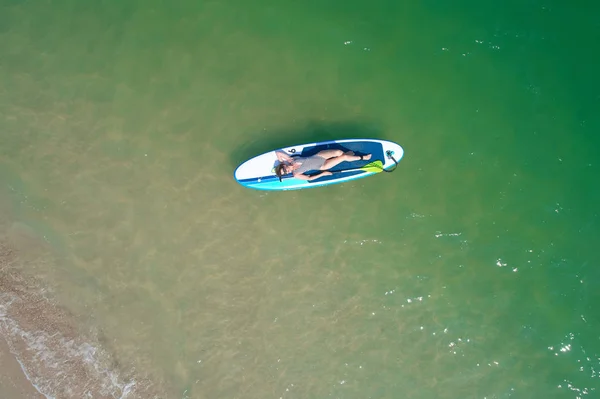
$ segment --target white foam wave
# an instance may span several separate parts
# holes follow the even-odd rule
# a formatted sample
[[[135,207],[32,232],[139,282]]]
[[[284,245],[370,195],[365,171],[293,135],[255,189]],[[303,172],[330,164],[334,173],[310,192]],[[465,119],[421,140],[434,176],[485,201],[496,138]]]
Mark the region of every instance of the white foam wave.
[[[54,330],[52,325],[37,326],[29,320],[25,323],[20,323],[17,317],[11,317],[12,307],[18,307],[23,300],[11,294],[0,294],[0,332],[4,337],[28,379],[37,390],[47,398],[108,398],[131,399],[138,398],[143,390],[134,378],[122,378],[119,371],[110,366],[110,356],[97,345],[88,342],[79,336],[68,337],[58,329]],[[143,397],[157,397],[152,395]]]

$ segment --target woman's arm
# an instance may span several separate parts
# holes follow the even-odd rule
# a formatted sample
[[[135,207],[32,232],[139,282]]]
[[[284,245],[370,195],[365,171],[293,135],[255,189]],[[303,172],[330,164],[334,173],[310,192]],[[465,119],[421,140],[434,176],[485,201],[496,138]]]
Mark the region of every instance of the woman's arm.
[[[328,171],[324,171],[320,173],[312,176],[308,176],[303,174],[294,174],[294,178],[310,181],[315,180],[322,177],[332,175],[332,172]]]
[[[292,158],[283,151],[276,151],[276,155],[278,160],[281,162],[292,162],[293,160]]]

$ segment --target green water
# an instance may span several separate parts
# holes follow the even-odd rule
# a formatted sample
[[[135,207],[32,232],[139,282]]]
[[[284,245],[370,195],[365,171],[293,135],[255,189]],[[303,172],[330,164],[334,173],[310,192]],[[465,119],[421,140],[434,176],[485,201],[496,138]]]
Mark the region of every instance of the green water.
[[[28,229],[53,247],[57,261],[39,273],[86,328],[100,330],[121,367],[149,376],[174,398],[593,398],[600,386],[598,209],[600,98],[597,6],[579,7],[555,0],[522,2],[429,1],[405,4],[391,1],[188,1],[22,2],[0,1],[0,190],[16,226]],[[265,194],[239,187],[231,176],[236,166],[248,158],[277,147],[329,139],[373,136],[402,144],[406,154],[397,171],[342,185],[303,191]]]

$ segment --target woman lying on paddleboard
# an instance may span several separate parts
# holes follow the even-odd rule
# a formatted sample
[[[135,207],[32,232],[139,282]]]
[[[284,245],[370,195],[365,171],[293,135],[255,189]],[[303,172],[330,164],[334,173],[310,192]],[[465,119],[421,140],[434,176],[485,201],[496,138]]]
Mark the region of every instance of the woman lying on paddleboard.
[[[361,160],[369,160],[372,154],[368,154],[361,156],[355,155],[353,151],[344,152],[341,150],[337,149],[335,150],[323,150],[312,156],[308,157],[291,157],[282,151],[276,151],[277,157],[280,162],[275,168],[275,172],[281,181],[282,177],[287,174],[293,173],[294,178],[311,181],[322,177],[332,175],[329,170],[342,162],[351,162]],[[310,176],[303,174],[311,170],[320,170],[323,172]]]

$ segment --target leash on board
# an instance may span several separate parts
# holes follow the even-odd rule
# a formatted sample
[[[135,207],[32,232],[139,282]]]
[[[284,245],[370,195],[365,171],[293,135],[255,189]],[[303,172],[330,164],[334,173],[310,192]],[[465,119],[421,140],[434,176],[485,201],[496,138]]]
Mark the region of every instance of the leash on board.
[[[394,155],[393,151],[389,150],[387,150],[385,154],[386,154],[387,157],[393,161],[395,165],[394,165],[393,169],[388,170],[378,165],[372,165],[380,169],[384,172],[389,173],[391,173],[396,170],[396,169],[398,165],[398,161],[394,158],[393,153]]]

